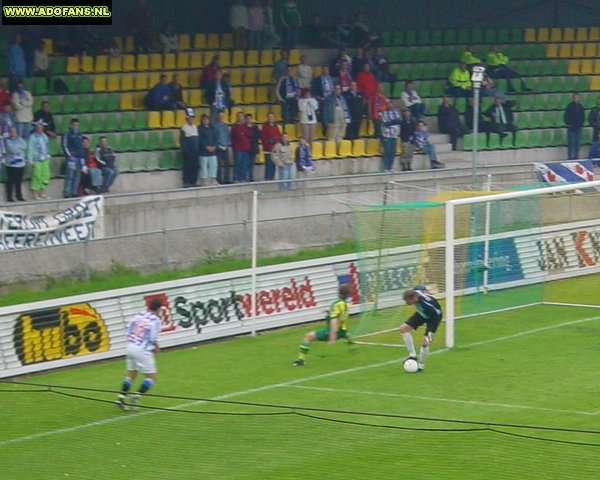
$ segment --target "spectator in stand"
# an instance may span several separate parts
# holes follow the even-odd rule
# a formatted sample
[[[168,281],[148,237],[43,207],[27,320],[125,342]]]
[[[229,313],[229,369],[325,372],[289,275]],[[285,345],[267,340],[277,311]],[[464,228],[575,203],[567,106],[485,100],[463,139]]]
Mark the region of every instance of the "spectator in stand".
[[[400,126],[402,119],[400,112],[393,108],[388,108],[388,109],[380,113],[381,129],[381,141],[383,153],[383,167],[385,172],[390,173],[393,171],[393,166],[395,158],[397,146],[397,140],[400,134]]]
[[[247,34],[249,27],[249,15],[248,8],[246,5],[245,0],[235,0],[234,4],[231,7],[229,21],[229,23],[234,35],[234,49],[245,49],[247,45]]]
[[[381,125],[381,114],[390,108],[391,108],[391,102],[389,98],[384,94],[382,85],[378,83],[377,87],[377,91],[374,104],[374,112],[372,116],[372,121],[374,122],[375,132],[375,137],[381,137],[381,130],[380,132]]]
[[[346,92],[348,91],[353,80],[353,76],[350,70],[348,62],[344,60],[340,62],[338,70],[337,83],[339,83],[342,89],[342,92]]]
[[[367,112],[367,103],[363,95],[358,91],[356,82],[352,81],[350,85],[350,89],[344,94],[346,99],[350,115],[350,122],[348,125],[347,130],[346,139],[353,140],[358,139],[360,135],[360,126],[364,116]]]
[[[300,57],[300,63],[297,67],[298,75],[298,80],[302,96],[305,92],[310,90],[313,78],[313,68],[307,62],[307,58],[305,54]]]
[[[579,159],[579,151],[581,140],[582,130],[585,119],[584,109],[580,102],[579,93],[572,93],[572,102],[568,104],[564,113],[564,122],[567,126],[568,146],[568,160]]]
[[[467,65],[465,62],[461,61],[457,67],[453,69],[449,76],[446,93],[454,98],[464,97],[467,98],[473,95],[472,89],[471,76],[467,69]]]
[[[245,122],[245,117],[243,112],[237,112],[236,122],[231,128],[231,141],[234,158],[234,182],[239,183],[246,182],[248,177],[247,166],[249,163],[248,157],[250,156],[252,131],[247,126]]]
[[[161,74],[159,83],[152,88],[146,96],[145,101],[145,105],[148,110],[155,111],[170,110],[173,106],[173,102],[171,96],[171,90],[169,85],[167,82],[167,74]]]
[[[498,79],[506,79],[507,81],[508,92],[513,93],[516,91],[512,82],[513,79],[520,79],[521,92],[531,92],[531,89],[527,88],[521,75],[507,66],[509,59],[506,55],[498,51],[496,45],[492,45],[490,51],[487,55],[487,72],[491,78]]]
[[[302,19],[300,11],[295,0],[286,0],[285,4],[281,7],[280,19],[283,29],[282,42],[283,48],[289,50],[295,48],[297,42],[299,29],[302,27]]]
[[[261,50],[263,45],[262,38],[262,33],[265,27],[264,9],[261,4],[261,0],[253,0],[252,5],[248,10],[248,46],[250,49]]]
[[[260,149],[259,145],[261,132],[258,126],[254,122],[252,114],[246,114],[245,119],[246,125],[250,133],[250,149],[248,159],[247,157],[248,162],[246,170],[247,172],[247,181],[254,182],[254,167],[256,163],[256,159],[259,153]]]
[[[467,45],[460,58],[460,62],[464,62],[470,69],[474,65],[480,64],[483,62],[475,54],[471,45]]]
[[[502,101],[501,97],[496,97],[493,104],[484,112],[484,116],[490,118],[490,131],[498,134],[502,140],[509,134],[505,132],[512,132],[513,136],[513,144],[514,146],[515,135],[518,129],[514,123],[514,116],[512,111],[508,105]]]
[[[588,119],[589,124],[593,129],[592,138],[594,142],[598,137],[600,130],[600,96],[597,100],[596,106],[592,108],[589,114]]]
[[[592,137],[592,144],[590,148],[589,155],[589,160],[591,160],[593,165],[600,167],[600,133],[596,131],[596,136]]]
[[[4,83],[1,78],[0,81],[0,107],[1,107],[8,102],[11,102],[12,98],[10,92],[4,87]]]
[[[186,110],[186,121],[180,129],[180,144],[183,156],[182,181],[182,188],[196,187],[197,185],[199,162],[200,148],[198,127],[195,123],[195,116],[194,109],[188,107]]]
[[[216,80],[217,74],[219,72],[221,72],[220,59],[218,55],[214,55],[210,63],[204,67],[201,78],[200,87],[206,89],[212,82]]]
[[[321,15],[315,14],[313,17],[312,22],[306,28],[306,43],[312,48],[327,48],[329,45],[329,30],[323,23]]]
[[[402,108],[402,117],[400,125],[400,137],[402,148],[402,152],[400,158],[402,169],[402,171],[412,171],[412,161],[414,150],[414,137],[416,129],[416,121],[412,118],[412,114],[410,110],[406,108]]]
[[[347,126],[350,122],[350,112],[345,98],[342,93],[340,85],[336,84],[334,88],[334,93],[331,100],[331,103],[333,107],[333,123],[328,124],[327,129],[327,136],[329,141],[334,141],[338,146],[344,138],[346,134],[346,130]]]
[[[159,41],[162,47],[163,53],[175,53],[179,51],[178,35],[173,32],[173,26],[171,22],[167,21],[164,25],[162,30],[159,35]]]
[[[217,185],[218,163],[216,154],[217,146],[217,141],[215,129],[210,123],[210,119],[208,115],[204,114],[201,118],[201,124],[198,129],[199,137],[200,161],[200,186],[212,186]]]
[[[174,109],[184,109],[186,106],[183,97],[183,88],[179,81],[179,74],[173,74],[172,80],[169,84],[171,102]]]
[[[45,195],[45,191],[49,184],[50,176],[50,172],[49,161],[51,157],[49,153],[48,144],[48,137],[44,132],[45,125],[42,121],[35,122],[35,132],[30,136],[28,141],[27,158],[32,165],[31,180],[31,189],[34,193],[35,200],[48,199],[49,197]]]
[[[376,119],[375,103],[377,96],[377,91],[378,83],[375,76],[371,71],[371,65],[367,63],[363,66],[363,70],[356,76],[357,89],[363,94],[367,101],[369,106],[369,113],[372,119]]]
[[[265,0],[264,13],[263,45],[265,49],[272,49],[279,42],[279,37],[276,32],[274,18],[273,4],[273,0]]]
[[[217,118],[213,125],[215,129],[217,141],[217,150],[216,152],[219,166],[218,177],[218,182],[221,184],[231,184],[230,163],[230,157],[231,137],[230,128],[225,119],[225,112],[220,112],[217,116]]]
[[[472,132],[474,124],[474,107],[475,103],[473,97],[468,99],[468,104],[464,114],[464,119],[467,132]],[[490,123],[484,119],[481,109],[479,109],[478,128],[478,132],[483,132],[487,133],[490,132]]]
[[[334,77],[339,77],[339,69],[342,62],[347,62],[349,68],[351,71],[352,58],[350,57],[346,48],[341,48],[337,56],[331,61],[330,66],[330,74]]]
[[[291,147],[287,133],[283,132],[281,139],[273,148],[272,153],[272,159],[277,168],[278,178],[280,180],[279,187],[280,190],[289,190],[292,186],[292,167],[294,164],[294,157],[291,150]]]
[[[102,174],[94,154],[90,149],[90,141],[88,137],[84,136],[82,138],[82,145],[84,152],[85,163],[82,167],[82,173],[84,174],[81,182],[85,193],[93,192],[93,193],[97,194],[101,193],[102,183]]]
[[[411,110],[412,115],[416,120],[420,120],[424,119],[425,110],[425,106],[417,92],[414,90],[412,81],[409,80],[405,82],[405,86],[404,90],[401,95],[401,101],[403,106]]]
[[[129,12],[127,19],[129,30],[133,35],[134,43],[134,51],[137,53],[148,53],[150,49],[151,37],[150,32],[153,21],[152,16],[147,8],[145,0],[138,0],[136,5]]]
[[[308,142],[311,146],[314,139],[317,121],[317,115],[319,104],[317,100],[311,96],[311,92],[307,89],[304,94],[303,97],[298,100],[299,120],[301,132],[302,135]]]
[[[364,68],[364,65],[370,61],[365,54],[365,52],[362,47],[357,47],[355,51],[355,55],[352,61],[352,74],[355,78]]]
[[[33,67],[32,72],[33,76],[43,77],[47,78],[46,79],[47,88],[50,92],[51,88],[51,72],[49,66],[49,58],[48,56],[46,42],[40,41],[34,53]]]
[[[296,123],[298,100],[300,97],[300,89],[298,79],[293,74],[293,68],[288,64],[286,71],[286,75],[279,80],[276,91],[277,98],[281,104],[283,120],[283,125]]]
[[[16,124],[19,138],[20,137],[27,141],[31,132],[31,124],[33,120],[33,97],[30,92],[25,89],[23,82],[17,82],[15,90],[12,96],[12,103],[14,108]]]
[[[303,174],[305,179],[307,174],[314,171],[314,165],[312,159],[311,145],[305,137],[301,136],[299,139],[299,143],[295,153],[295,157],[296,167],[297,172]]]
[[[383,51],[383,47],[378,47],[376,50],[376,54],[372,58],[373,69],[377,79],[380,82],[390,82],[392,90],[397,79],[396,75],[391,73],[389,67],[389,62],[388,58],[384,55]]]
[[[12,108],[12,103],[6,102],[3,106],[2,111],[0,114],[0,138],[7,138],[9,135],[9,131],[11,127],[16,127],[16,123]]]
[[[442,163],[437,161],[437,155],[435,147],[429,140],[429,136],[426,125],[424,121],[418,121],[416,126],[416,130],[414,136],[414,142],[417,148],[424,154],[428,155],[430,162],[431,168],[434,169],[444,168],[445,165]]]
[[[372,29],[368,26],[365,19],[364,14],[359,13],[356,20],[354,24],[353,35],[355,37],[357,46],[365,48],[375,47],[380,46],[381,40],[380,36]]]
[[[205,98],[210,108],[210,116],[211,122],[215,121],[219,113],[224,112],[225,110],[233,107],[234,103],[231,97],[231,88],[228,81],[228,75],[224,75],[218,70],[214,81],[210,82],[207,87],[205,93]]]
[[[497,97],[501,98],[503,102],[508,102],[508,98],[504,92],[498,88],[497,88],[496,84],[492,78],[488,75],[484,74],[480,92],[481,92],[481,96],[487,96],[495,98]]]
[[[18,82],[22,82],[25,77],[27,72],[27,65],[25,56],[25,52],[22,46],[22,38],[21,34],[16,34],[14,38],[14,42],[8,47],[7,58],[9,78],[9,90],[13,92]]]
[[[6,193],[8,202],[14,202],[13,191],[16,193],[16,199],[19,201],[27,201],[23,198],[22,191],[22,183],[26,162],[26,156],[27,144],[23,138],[19,137],[16,127],[9,127],[8,136],[4,139],[6,174]]]
[[[457,150],[457,141],[464,133],[464,129],[460,119],[460,114],[456,108],[451,104],[448,96],[444,96],[438,110],[437,119],[438,117],[438,127],[441,133],[450,135],[450,138],[453,150]]]
[[[101,171],[102,175],[102,193],[109,193],[109,191],[119,173],[116,163],[116,156],[112,148],[108,146],[108,140],[106,136],[100,136],[98,144],[94,152],[94,155]]]
[[[289,52],[286,50],[280,50],[280,58],[274,63],[273,72],[273,79],[278,83],[280,79],[286,75],[287,69],[289,66]]]
[[[313,98],[314,96],[319,103],[319,112],[320,120],[323,124],[325,130],[328,123],[333,123],[333,104],[331,100],[334,90],[334,81],[329,72],[329,66],[322,66],[322,74],[313,80],[311,89]]]
[[[264,180],[269,181],[274,180],[276,169],[272,159],[272,152],[273,148],[281,139],[281,132],[275,120],[275,116],[272,112],[268,112],[267,120],[263,125],[261,131],[261,142],[265,160],[265,175]]]

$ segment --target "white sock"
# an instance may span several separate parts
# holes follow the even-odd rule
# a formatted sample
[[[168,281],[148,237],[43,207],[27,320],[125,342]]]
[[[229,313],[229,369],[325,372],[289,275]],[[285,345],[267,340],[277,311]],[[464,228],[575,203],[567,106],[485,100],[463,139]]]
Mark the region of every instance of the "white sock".
[[[424,365],[426,359],[429,353],[429,347],[425,347],[421,346],[419,357],[419,363],[422,365]]]
[[[406,346],[409,353],[409,356],[414,357],[416,357],[416,353],[412,336],[410,332],[407,332],[402,334]]]

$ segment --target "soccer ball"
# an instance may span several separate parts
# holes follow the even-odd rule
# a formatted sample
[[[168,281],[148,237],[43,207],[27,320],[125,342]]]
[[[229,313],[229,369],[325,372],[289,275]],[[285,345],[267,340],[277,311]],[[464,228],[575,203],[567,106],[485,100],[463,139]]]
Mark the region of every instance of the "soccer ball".
[[[419,368],[418,363],[415,359],[411,358],[409,358],[405,360],[403,365],[404,369],[407,373],[415,373],[417,372]]]

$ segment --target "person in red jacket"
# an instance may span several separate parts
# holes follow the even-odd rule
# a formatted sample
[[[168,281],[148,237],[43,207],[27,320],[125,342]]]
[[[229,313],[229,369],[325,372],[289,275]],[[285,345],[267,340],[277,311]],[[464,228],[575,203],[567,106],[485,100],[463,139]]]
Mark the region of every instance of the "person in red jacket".
[[[272,160],[271,153],[274,146],[276,144],[281,140],[282,135],[278,125],[275,122],[275,116],[273,113],[269,113],[266,121],[263,125],[261,131],[261,136],[260,138],[265,158],[265,180],[274,180],[275,177],[276,167]]]
[[[6,89],[5,88],[2,80],[0,78],[0,106],[2,106],[7,103],[11,103],[12,99],[10,92]]]
[[[378,84],[376,77],[371,70],[371,66],[369,63],[365,63],[362,70],[357,75],[355,80],[357,85],[358,91],[363,94],[367,101],[369,106],[369,114],[372,119],[377,118],[376,113],[375,102]]]
[[[245,117],[244,112],[237,112],[236,122],[231,128],[231,140],[234,157],[234,182],[237,183],[246,182],[248,179],[248,174],[247,167],[249,163],[249,159],[251,154],[251,140],[253,132],[248,126],[245,121]]]

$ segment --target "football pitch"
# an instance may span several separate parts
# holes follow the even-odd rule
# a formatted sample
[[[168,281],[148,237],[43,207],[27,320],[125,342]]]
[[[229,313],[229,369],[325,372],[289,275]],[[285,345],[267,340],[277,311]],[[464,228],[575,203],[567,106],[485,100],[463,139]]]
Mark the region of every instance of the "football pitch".
[[[124,373],[124,361],[117,360],[22,378],[25,383],[76,387],[80,389],[0,383],[2,478],[9,480],[104,479],[126,478],[155,479],[453,479],[594,479],[600,470],[600,309],[541,305],[457,321],[457,349],[445,350],[443,332],[437,337],[423,374],[406,374],[401,367],[405,349],[378,346],[314,343],[305,367],[291,367],[303,333],[317,325],[307,325],[161,353],[158,357],[159,381],[137,410],[122,412],[113,403]],[[396,315],[392,308],[383,315]]]

